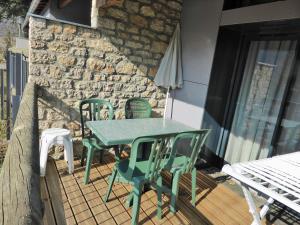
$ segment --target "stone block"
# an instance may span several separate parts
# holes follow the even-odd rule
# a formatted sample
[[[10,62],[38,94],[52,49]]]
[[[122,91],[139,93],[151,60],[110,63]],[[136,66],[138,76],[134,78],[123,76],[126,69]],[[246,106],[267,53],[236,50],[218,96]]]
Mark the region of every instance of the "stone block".
[[[31,40],[30,43],[30,47],[33,49],[44,49],[46,45],[47,44],[43,41],[39,40]]]
[[[63,28],[63,33],[70,34],[75,34],[77,31],[77,27],[75,25],[71,25],[65,24]]]
[[[85,67],[86,65],[86,58],[76,58],[76,66],[79,67]]]
[[[109,75],[114,74],[116,71],[113,64],[106,64],[106,66],[102,71],[102,73]]]
[[[127,41],[125,44],[125,46],[135,49],[139,49],[143,48],[143,44],[135,41]]]
[[[124,2],[124,0],[106,0],[106,2],[105,6],[108,7],[115,6],[122,7]]]
[[[121,55],[114,53],[106,53],[105,56],[105,61],[110,63],[112,64],[116,64],[123,60],[123,57]]]
[[[129,60],[134,63],[142,63],[143,59],[142,57],[138,56],[129,56]]]
[[[31,17],[30,20],[30,27],[33,29],[38,30],[43,29],[47,27],[46,19],[38,18]]]
[[[160,41],[153,41],[152,46],[151,48],[153,52],[158,53],[162,53],[164,54],[168,46],[168,44],[164,42]]]
[[[36,31],[34,37],[32,37],[32,40],[36,40],[48,42],[48,41],[52,41],[54,39],[54,35],[53,34],[48,32]]]
[[[94,71],[98,72],[102,71],[105,67],[106,65],[104,61],[100,59],[94,58],[89,58],[87,61],[87,67],[90,71]]]
[[[135,74],[136,69],[135,68],[134,64],[130,63],[131,62],[122,61],[121,62],[117,64],[116,68],[116,72],[120,74],[124,74],[131,75]]]
[[[66,77],[72,79],[77,80],[81,80],[83,77],[85,71],[86,70],[80,67],[79,68],[75,67],[77,68],[71,68],[69,72],[67,74],[66,72]]]
[[[116,23],[115,20],[111,19],[105,18],[100,17],[98,20],[98,27],[100,28],[113,29],[113,31],[116,27]]]
[[[86,48],[82,48],[74,47],[70,49],[70,54],[74,56],[78,56],[85,57],[87,54],[87,52]]]
[[[52,24],[48,26],[48,32],[58,34],[62,33],[62,25],[60,24]]]
[[[150,17],[155,17],[155,12],[151,6],[142,6],[140,10],[140,12],[143,16]]]
[[[125,24],[120,22],[118,22],[117,25],[117,30],[125,31]]]
[[[31,63],[48,64],[54,63],[56,59],[56,56],[54,54],[44,50],[40,51],[35,51],[31,50],[30,53],[30,61]]]
[[[167,3],[170,8],[178,11],[181,11],[182,7],[182,5],[176,1],[168,1],[168,3]]]
[[[128,75],[124,75],[121,77],[121,81],[124,83],[126,83],[130,82],[131,78],[132,77]]]
[[[87,51],[87,55],[90,57],[102,59],[104,59],[104,58],[105,55],[103,51],[91,48],[90,47]]]
[[[87,47],[94,48],[95,48],[103,52],[118,52],[118,50],[109,40],[102,38],[101,39],[97,39],[91,40],[88,42],[87,43]]]
[[[150,28],[155,31],[160,32],[164,31],[164,21],[159,19],[156,19],[152,20],[152,21],[150,25]]]
[[[76,58],[72,56],[66,55],[59,55],[57,59],[59,64],[65,67],[69,67],[74,66],[76,62]]]
[[[137,75],[141,76],[142,75],[143,76],[147,74],[148,68],[148,67],[144,65],[140,65],[138,68]]]
[[[127,12],[124,11],[120,9],[114,8],[110,8],[107,10],[107,14],[111,17],[122,20],[122,21],[127,22],[128,18]]]
[[[30,67],[30,71],[29,72],[31,76],[40,76],[41,72],[40,70],[40,66],[39,65],[31,64]]]
[[[150,99],[149,102],[149,103],[153,109],[154,108],[157,107],[158,103],[158,101],[154,99]]]
[[[80,47],[86,47],[86,40],[84,38],[80,38],[76,37],[76,39],[75,37],[72,43],[73,46]]]
[[[49,87],[49,81],[44,78],[40,77],[31,77],[31,80],[30,81],[36,84],[41,87]]]
[[[159,62],[160,61],[150,58],[144,58],[143,61],[144,64],[148,64],[150,66],[157,66]]]
[[[137,15],[131,15],[130,18],[130,22],[135,25],[139,27],[140,27],[144,28],[148,26],[148,22],[144,17]]]
[[[61,79],[62,77],[62,72],[61,68],[55,65],[51,65],[50,68],[50,72],[49,74],[51,78],[57,79]]]
[[[55,40],[59,41],[70,42],[74,40],[75,36],[74,34],[66,33],[62,33],[64,34],[60,34],[55,36]]]
[[[132,25],[128,25],[127,28],[127,32],[135,34],[138,34],[139,32],[139,27]]]
[[[130,1],[126,1],[125,4],[126,11],[130,13],[137,13],[139,12],[140,4],[139,2]]]
[[[69,50],[69,46],[67,42],[63,41],[52,41],[47,44],[48,50],[55,52],[62,53],[67,53]]]

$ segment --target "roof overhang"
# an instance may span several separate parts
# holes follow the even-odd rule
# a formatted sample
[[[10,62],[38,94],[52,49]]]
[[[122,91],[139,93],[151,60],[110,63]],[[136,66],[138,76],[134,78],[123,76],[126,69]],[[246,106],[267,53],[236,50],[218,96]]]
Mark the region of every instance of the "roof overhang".
[[[23,29],[28,26],[29,18],[29,14],[38,14],[38,15],[45,9],[49,2],[49,0],[33,0],[31,3],[26,15],[25,19],[22,25],[22,29]]]
[[[59,8],[62,8],[66,6],[74,0],[59,0]]]

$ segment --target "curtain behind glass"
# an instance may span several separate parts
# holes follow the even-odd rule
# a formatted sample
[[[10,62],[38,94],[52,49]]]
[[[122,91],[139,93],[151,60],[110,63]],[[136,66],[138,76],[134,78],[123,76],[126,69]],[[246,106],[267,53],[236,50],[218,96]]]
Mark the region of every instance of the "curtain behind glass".
[[[298,151],[300,151],[300,64],[298,60],[297,62],[295,74],[295,78],[292,83],[288,96],[283,116],[280,127],[278,140],[276,144],[276,154],[279,155],[286,154]]]
[[[228,144],[225,157],[226,161],[232,163],[253,160],[268,157],[271,147],[271,142],[285,89],[287,84],[288,78],[293,66],[297,41],[253,41],[250,46],[239,95]]]

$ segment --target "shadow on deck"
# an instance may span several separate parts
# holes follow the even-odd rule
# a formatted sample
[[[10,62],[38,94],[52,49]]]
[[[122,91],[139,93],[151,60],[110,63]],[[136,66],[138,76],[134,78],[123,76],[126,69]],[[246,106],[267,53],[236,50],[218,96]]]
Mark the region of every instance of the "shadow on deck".
[[[114,164],[113,156],[107,153],[103,164],[95,164],[92,168],[90,177],[91,181],[88,185],[83,185],[84,168],[80,167],[79,160],[75,161],[75,171],[72,176],[67,173],[67,167],[65,161],[62,160],[54,162],[53,160],[48,161],[46,178],[42,178],[41,182],[42,188],[42,195],[45,205],[45,209],[44,224],[87,224],[91,225],[96,224],[130,224],[131,216],[131,209],[127,209],[124,202],[130,190],[130,185],[116,184],[113,188],[109,203],[104,204],[103,199],[107,189],[108,177]],[[165,203],[163,208],[164,214],[162,221],[156,218],[156,193],[153,191],[149,191],[143,195],[139,220],[141,224],[229,224],[251,224],[252,221],[245,200],[238,195],[221,184],[217,184],[212,178],[198,171],[197,181],[198,185],[197,205],[194,209],[190,203],[190,179],[187,175],[181,179],[180,197],[178,203],[179,211],[174,215],[169,212],[169,199],[166,195],[164,199]],[[166,173],[165,180],[168,181],[170,177]]]

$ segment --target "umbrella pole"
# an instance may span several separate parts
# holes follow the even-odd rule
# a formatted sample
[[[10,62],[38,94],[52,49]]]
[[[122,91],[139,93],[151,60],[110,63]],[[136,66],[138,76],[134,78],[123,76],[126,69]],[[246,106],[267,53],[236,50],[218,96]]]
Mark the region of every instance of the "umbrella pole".
[[[166,119],[166,115],[168,103],[168,99],[170,94],[170,87],[168,87],[166,98],[165,104],[164,115],[164,119]]]

